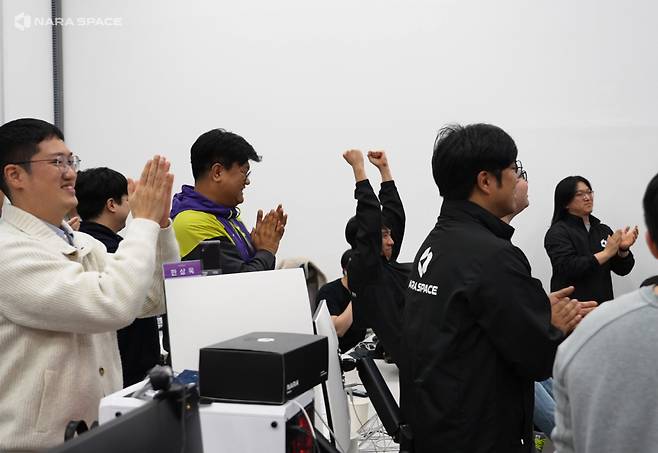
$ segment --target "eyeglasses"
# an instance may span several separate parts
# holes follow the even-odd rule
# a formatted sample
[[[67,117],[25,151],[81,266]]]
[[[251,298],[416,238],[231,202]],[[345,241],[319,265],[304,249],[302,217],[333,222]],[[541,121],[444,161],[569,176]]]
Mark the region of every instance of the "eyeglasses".
[[[574,197],[582,198],[586,196],[587,196],[590,198],[593,196],[594,192],[593,190],[587,190],[585,191],[576,191],[574,195]]]
[[[28,164],[40,162],[46,162],[56,166],[63,174],[67,168],[71,168],[76,173],[79,169],[81,160],[77,155],[73,155],[66,157],[62,155],[59,155],[53,158],[23,161],[12,163],[17,165],[24,164]]]
[[[527,181],[527,173],[523,168],[522,162],[520,160],[516,160],[513,167],[512,167],[516,174],[517,178],[521,178]]]

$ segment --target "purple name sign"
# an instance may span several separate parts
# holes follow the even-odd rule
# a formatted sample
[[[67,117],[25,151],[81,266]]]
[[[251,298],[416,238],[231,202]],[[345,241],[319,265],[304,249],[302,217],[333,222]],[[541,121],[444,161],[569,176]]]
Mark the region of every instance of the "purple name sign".
[[[201,260],[192,260],[190,261],[167,263],[163,264],[163,271],[165,280],[166,279],[184,277],[191,277],[202,276]]]

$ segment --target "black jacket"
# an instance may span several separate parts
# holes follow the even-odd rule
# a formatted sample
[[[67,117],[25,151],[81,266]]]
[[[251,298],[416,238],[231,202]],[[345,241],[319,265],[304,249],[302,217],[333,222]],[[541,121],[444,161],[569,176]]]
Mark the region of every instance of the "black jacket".
[[[533,382],[550,376],[555,352],[563,335],[550,324],[551,317],[550,302],[539,281],[531,277],[531,268],[523,252],[510,242],[514,229],[479,206],[468,201],[445,201],[436,225],[422,245],[413,263],[405,307],[402,346],[405,356],[400,375],[402,409],[414,432],[416,453],[530,452],[534,447],[532,435],[532,419],[534,399]]]
[[[552,225],[545,235],[544,245],[552,264],[551,292],[573,285],[576,289],[571,297],[581,300],[594,300],[600,303],[613,299],[614,297],[610,272],[612,271],[619,275],[627,275],[632,269],[635,262],[631,251],[627,257],[616,256],[601,266],[593,255],[605,249],[605,241],[613,232],[607,225],[603,224],[595,217],[590,215],[590,229],[588,233],[583,221],[580,217],[567,214],[565,218]]]
[[[133,323],[126,327],[117,331],[118,344],[121,357],[124,387],[142,381],[150,369],[160,363],[160,346],[157,317],[136,318]],[[106,226],[92,222],[86,221],[80,224],[80,231],[88,234],[103,243],[109,253],[115,253],[122,238]]]
[[[405,216],[403,206],[394,181],[382,182],[378,200],[368,180],[356,183],[355,194],[357,201],[356,216],[358,227],[352,258],[348,266],[348,285],[352,293],[353,324],[356,328],[371,327],[386,350],[397,363],[399,355],[401,320],[406,284],[408,280],[409,269],[407,265],[396,262],[404,236]],[[382,256],[382,224],[390,228],[394,244],[390,261]]]

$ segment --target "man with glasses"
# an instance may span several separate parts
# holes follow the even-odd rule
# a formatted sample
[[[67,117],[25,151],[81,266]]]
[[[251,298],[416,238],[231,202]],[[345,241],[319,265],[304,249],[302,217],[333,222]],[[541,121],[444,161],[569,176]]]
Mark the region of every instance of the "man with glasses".
[[[129,184],[130,203],[133,219],[115,255],[108,254],[102,244],[84,233],[74,232],[64,220],[66,213],[77,206],[75,183],[79,160],[66,146],[62,132],[51,124],[37,119],[20,119],[4,124],[0,129],[0,187],[12,202],[3,209],[0,230],[0,341],[2,348],[0,370],[0,451],[28,451],[46,449],[62,442],[67,423],[72,420],[84,420],[88,425],[97,419],[100,398],[122,388],[122,374],[115,330],[130,324],[137,316],[163,313],[162,262],[178,259],[178,250],[168,216],[173,176],[169,172],[169,162],[158,155],[148,161],[139,180]]]
[[[221,244],[221,265],[223,273],[271,270],[275,268],[275,256],[285,229],[287,218],[281,206],[263,216],[262,210],[258,212],[256,225],[251,234],[241,220],[238,205],[244,201],[243,191],[250,183],[250,161],[260,162],[261,158],[247,141],[239,135],[220,129],[214,129],[201,135],[192,146],[190,154],[195,186],[183,185],[181,192],[174,196],[171,215],[182,258],[186,260],[200,258],[201,242],[208,240],[219,240]]]
[[[433,175],[444,201],[437,223],[420,248],[412,267],[403,318],[402,349],[404,359],[400,368],[401,407],[413,430],[416,453],[433,453],[438,451],[483,452],[531,452],[534,447],[532,433],[534,381],[540,381],[550,376],[554,355],[559,342],[578,320],[578,303],[568,297],[573,288],[567,288],[547,296],[538,280],[532,278],[529,263],[523,252],[510,242],[514,229],[500,219],[517,211],[516,186],[524,171],[516,161],[517,149],[512,138],[500,128],[483,123],[463,127],[458,125],[442,128],[436,140],[432,162]],[[559,307],[569,322],[561,326],[562,332],[552,325],[552,307]]]
[[[560,347],[555,360],[554,377],[557,408],[556,413],[556,426],[553,437],[559,453],[590,453],[655,452],[658,444],[658,419],[655,415],[658,404],[658,376],[656,372],[658,333],[658,287],[654,283],[619,297],[595,310]],[[647,226],[646,243],[652,256],[658,259],[658,174],[648,184],[642,201],[645,221]]]
[[[575,287],[573,297],[582,300],[594,300],[600,304],[614,298],[612,285],[611,272],[624,276],[631,272],[635,262],[631,249],[638,236],[638,227],[631,228],[627,226],[614,232],[611,228],[592,215],[594,202],[594,192],[589,181],[581,176],[569,176],[558,183],[555,190],[554,203],[554,212],[551,226],[545,236],[544,246],[551,261],[553,272],[550,285],[552,290],[569,285]]]
[[[549,438],[555,425],[555,403],[552,388],[552,377],[540,382],[535,382],[534,386],[535,402],[533,414],[533,422],[535,426]],[[516,185],[515,195],[517,207],[515,211],[507,216],[503,217],[503,221],[509,224],[514,217],[519,214],[529,206],[528,189],[528,178],[527,173],[523,168],[521,162],[517,160],[518,172],[520,175]],[[566,314],[570,315],[578,321],[594,309],[598,304],[593,301],[579,301],[580,311],[571,313],[565,312],[557,305],[552,306],[552,317],[551,321],[554,326],[560,328],[563,324],[568,324],[575,328],[576,326],[572,319],[565,319],[562,317]],[[542,444],[542,438],[536,438],[535,440],[538,450]]]

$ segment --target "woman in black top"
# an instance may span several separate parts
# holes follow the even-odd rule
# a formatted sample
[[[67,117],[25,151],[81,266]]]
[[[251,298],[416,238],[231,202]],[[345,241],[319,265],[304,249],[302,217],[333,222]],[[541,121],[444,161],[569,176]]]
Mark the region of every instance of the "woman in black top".
[[[630,250],[638,235],[638,227],[614,231],[592,215],[593,209],[594,193],[588,180],[581,176],[569,176],[558,183],[555,192],[555,203],[552,224],[545,237],[544,245],[552,264],[551,291],[573,285],[576,289],[571,297],[581,300],[593,300],[601,303],[614,298],[610,271],[622,276],[629,274],[634,265],[634,257]]]

